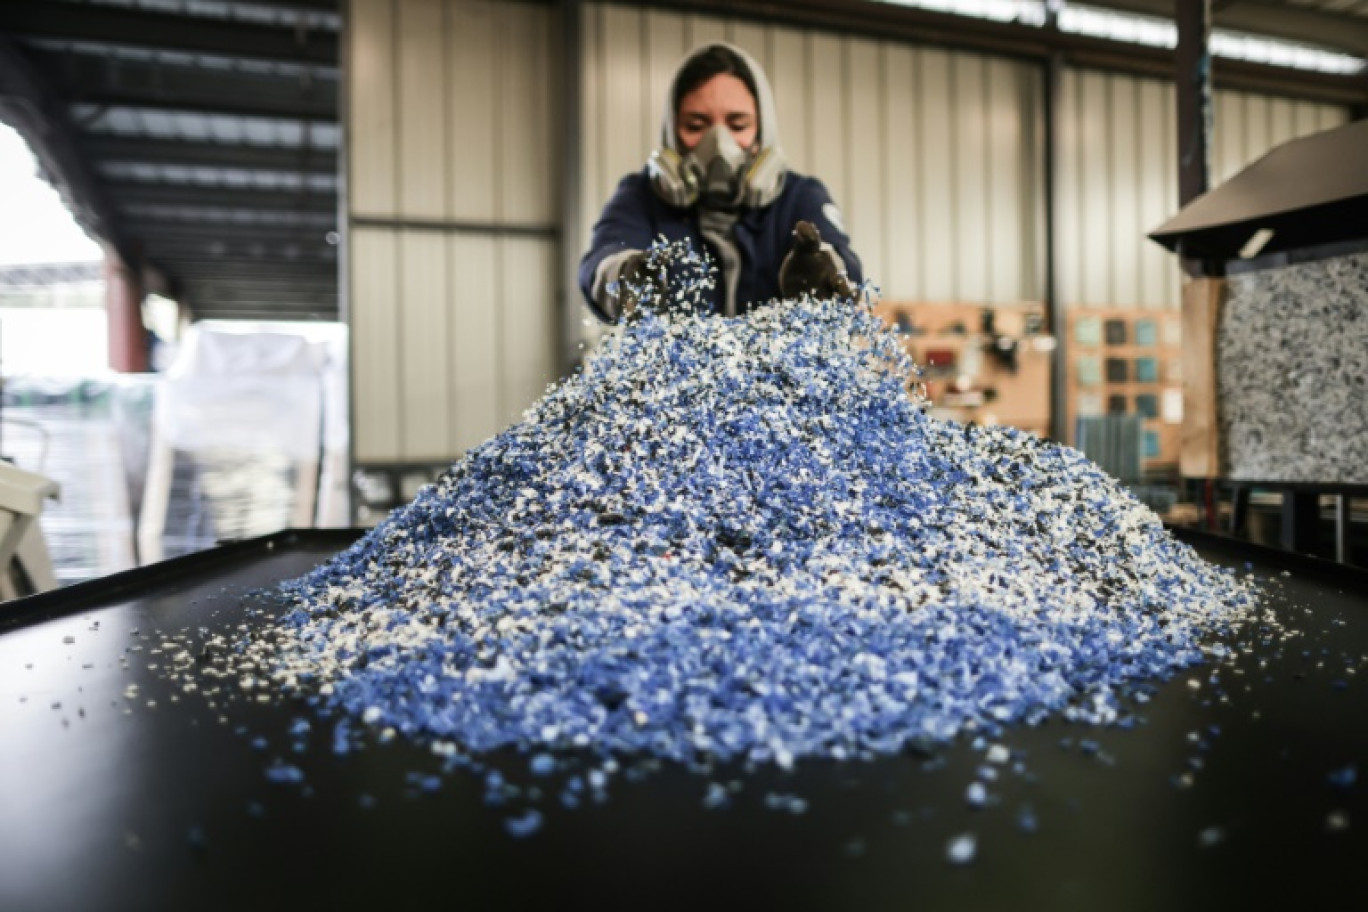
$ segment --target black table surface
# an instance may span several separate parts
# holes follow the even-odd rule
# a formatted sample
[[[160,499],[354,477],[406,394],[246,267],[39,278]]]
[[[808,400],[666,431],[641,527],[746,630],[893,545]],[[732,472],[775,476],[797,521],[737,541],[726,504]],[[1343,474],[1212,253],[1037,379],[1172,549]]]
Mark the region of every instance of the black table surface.
[[[801,762],[791,774],[767,767],[701,773],[668,765],[612,784],[607,802],[563,809],[549,781],[541,831],[516,839],[504,828],[510,809],[486,806],[479,778],[458,769],[435,792],[414,788],[408,773],[437,769],[430,751],[401,740],[336,756],[325,726],[316,725],[303,753],[294,753],[286,729],[307,707],[241,698],[215,708],[165,678],[159,637],[187,629],[227,630],[244,621],[245,592],[300,574],[340,548],[357,533],[300,532],[241,543],[0,607],[0,910],[463,908],[1125,909],[1368,908],[1368,782],[1344,782],[1347,767],[1368,779],[1368,583],[1363,572],[1194,535],[1207,558],[1242,566],[1269,580],[1269,598],[1292,639],[1276,643],[1249,637],[1235,660],[1196,667],[1159,686],[1135,728],[1101,728],[1054,721],[1009,730],[1000,739],[1022,763],[1001,765],[984,808],[971,807],[964,795],[986,758],[966,737],[929,757],[906,754],[870,762]],[[709,809],[702,800],[710,782],[740,782],[730,808]],[[305,784],[272,784],[263,771],[277,757],[301,768]],[[968,865],[947,862],[948,839],[974,833],[978,852]],[[527,758],[509,755],[493,761],[526,780]],[[778,807],[774,795],[801,796],[807,810]],[[1034,833],[1019,825],[1023,806],[1039,821]]]

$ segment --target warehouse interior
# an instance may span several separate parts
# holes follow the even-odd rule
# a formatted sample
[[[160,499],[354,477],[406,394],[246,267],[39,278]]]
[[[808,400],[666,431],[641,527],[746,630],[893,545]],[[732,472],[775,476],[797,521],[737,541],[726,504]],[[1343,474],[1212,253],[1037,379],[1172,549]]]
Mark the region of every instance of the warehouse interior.
[[[1181,208],[1174,5],[1155,0],[1086,4],[1006,0],[981,3],[802,2],[778,12],[771,4],[280,0],[28,0],[0,9],[0,118],[19,132],[79,226],[104,249],[102,264],[2,267],[7,300],[51,300],[64,287],[104,297],[109,354],[81,391],[6,373],[7,456],[21,466],[42,440],[55,460],[71,443],[24,412],[86,397],[111,420],[121,463],[94,470],[73,459],[64,500],[47,505],[48,522],[87,540],[68,581],[289,526],[371,524],[518,416],[602,337],[572,278],[599,212],[622,176],[640,169],[656,142],[660,100],[678,60],[699,44],[723,39],[747,50],[771,76],[789,165],[821,179],[839,206],[883,312],[923,368],[934,412],[959,421],[1008,424],[1079,447],[1174,523],[1197,525],[1362,563],[1364,515],[1357,476],[1240,477],[1219,464],[1184,472],[1184,289],[1197,264],[1146,237]],[[1218,188],[1278,146],[1362,120],[1367,104],[1368,9],[1356,2],[1213,3],[1206,189]],[[124,477],[121,521],[79,504],[84,477]]]
[[[0,3],[0,871],[0,910],[481,909],[1082,909],[1368,908],[1368,258],[1368,0],[6,0]]]

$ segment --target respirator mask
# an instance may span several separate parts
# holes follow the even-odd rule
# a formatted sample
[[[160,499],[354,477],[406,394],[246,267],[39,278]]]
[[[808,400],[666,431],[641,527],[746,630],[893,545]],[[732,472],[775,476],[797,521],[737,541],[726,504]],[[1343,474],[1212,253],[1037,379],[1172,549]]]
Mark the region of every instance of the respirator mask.
[[[758,207],[768,205],[778,195],[785,169],[782,156],[777,149],[764,149],[754,155],[739,146],[731,132],[724,124],[718,124],[711,128],[692,150],[682,156],[672,148],[657,149],[650,156],[648,168],[653,187],[661,198],[671,205],[684,208],[699,202],[710,208],[727,209],[742,206]]]
[[[684,166],[695,178],[701,203],[711,208],[730,208],[740,204],[741,187],[751,156],[738,145],[731,131],[724,125],[718,124],[708,130],[692,150],[684,156]]]

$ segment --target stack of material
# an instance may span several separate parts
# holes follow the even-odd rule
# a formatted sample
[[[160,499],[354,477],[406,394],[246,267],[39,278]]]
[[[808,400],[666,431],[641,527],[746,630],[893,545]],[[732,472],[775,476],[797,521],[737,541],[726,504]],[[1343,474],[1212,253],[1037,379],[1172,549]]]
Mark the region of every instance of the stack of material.
[[[1008,428],[969,428],[932,419],[904,391],[912,365],[866,306],[826,300],[787,301],[732,321],[694,314],[688,304],[706,273],[677,249],[669,317],[649,310],[609,337],[581,372],[551,391],[516,425],[478,448],[357,544],[291,587],[297,607],[241,655],[285,687],[311,694],[349,718],[467,753],[502,747],[575,748],[686,760],[713,756],[790,764],[797,758],[863,756],[1054,714],[1087,721],[1113,722],[1125,687],[1200,661],[1212,634],[1250,614],[1256,603],[1250,588],[1171,538],[1152,513],[1075,451]]]

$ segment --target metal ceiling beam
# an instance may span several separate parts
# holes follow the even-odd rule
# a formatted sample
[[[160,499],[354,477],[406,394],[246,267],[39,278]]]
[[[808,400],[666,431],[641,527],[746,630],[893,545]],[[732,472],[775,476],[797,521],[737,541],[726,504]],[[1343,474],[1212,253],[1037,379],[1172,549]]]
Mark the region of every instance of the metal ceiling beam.
[[[320,239],[310,242],[269,238],[254,240],[243,238],[226,239],[216,238],[180,238],[170,235],[148,235],[141,238],[145,251],[172,254],[188,257],[203,257],[213,259],[232,258],[255,259],[260,257],[294,259],[306,262],[336,262],[337,248]]]
[[[239,207],[223,207],[187,206],[182,203],[165,204],[157,203],[124,203],[118,210],[131,219],[200,224],[211,222],[242,227],[262,226],[270,229],[292,227],[305,231],[314,230],[324,231],[336,230],[337,222],[336,211],[276,210],[261,212]]]
[[[335,306],[338,296],[336,288],[314,288],[299,286],[284,286],[262,287],[219,285],[187,281],[184,286],[184,296],[199,300],[241,301],[252,300],[265,300],[306,304],[310,306]]]
[[[291,296],[280,298],[257,295],[235,295],[215,293],[196,296],[193,292],[187,291],[185,297],[197,311],[202,306],[208,305],[226,309],[230,307],[250,307],[254,309],[267,310],[282,314],[301,311],[316,312],[336,311],[336,295],[328,297],[308,296]]]
[[[227,167],[310,173],[337,174],[338,164],[336,151],[311,147],[287,147],[139,138],[86,133],[79,140],[80,148],[91,160],[170,165]]]
[[[292,311],[283,312],[269,307],[258,309],[243,308],[225,309],[212,308],[202,311],[191,304],[192,320],[221,320],[267,322],[280,321],[309,322],[336,322],[339,317],[335,310],[316,308],[296,312]]]
[[[86,52],[56,51],[27,48],[36,68],[47,74],[69,103],[187,111],[220,115],[287,118],[293,120],[337,121],[337,80],[305,80],[301,78],[101,56]]]
[[[77,40],[95,43],[212,54],[220,56],[336,66],[339,58],[338,33],[330,30],[308,30],[139,9],[91,4],[79,6],[48,0],[8,0],[0,5],[0,32],[38,38]]]
[[[340,0],[249,0],[251,5],[293,10],[301,12],[326,12],[339,13]]]
[[[36,72],[20,49],[6,35],[0,34],[0,120],[15,128],[37,156],[43,168],[76,221],[86,232],[110,245],[128,265],[137,265],[129,255],[130,248],[121,234],[115,209],[77,150],[76,135],[63,105],[41,75]]]
[[[126,218],[123,223],[130,236],[141,238],[145,244],[159,239],[188,240],[199,242],[219,240],[233,242],[260,241],[272,244],[294,244],[311,247],[327,244],[326,234],[337,229],[331,227],[314,229],[291,226],[225,224],[219,221],[187,222],[179,221]]]
[[[250,289],[262,292],[283,289],[300,289],[317,293],[338,294],[338,275],[318,275],[314,273],[285,273],[278,275],[269,268],[257,275],[244,268],[234,272],[197,272],[192,269],[183,269],[178,273],[179,285],[183,290],[192,287],[218,287],[222,289]]]
[[[291,305],[311,308],[335,308],[337,300],[336,288],[325,293],[283,288],[275,290],[220,289],[189,284],[185,287],[184,297],[201,301],[216,301],[221,304],[240,303],[260,303],[271,302],[277,305]]]
[[[193,275],[185,275],[181,285],[187,292],[202,291],[212,291],[216,294],[223,294],[226,298],[243,299],[278,299],[282,296],[294,296],[300,299],[306,298],[333,299],[337,293],[337,286],[314,283],[288,283],[284,282],[268,283],[233,282],[213,280],[201,280]]]
[[[272,320],[324,320],[335,321],[339,318],[336,308],[328,305],[309,304],[293,305],[282,302],[228,302],[198,301],[186,299],[193,320],[209,319]]]
[[[182,270],[184,283],[204,286],[267,289],[287,287],[309,289],[317,291],[335,291],[338,280],[336,269],[326,272],[287,272],[274,268],[263,269],[259,267],[255,270],[247,269],[226,270],[221,268],[203,271]]]
[[[251,275],[258,272],[285,275],[301,274],[306,276],[337,275],[337,262],[319,259],[305,260],[277,256],[237,257],[215,257],[168,252],[150,252],[146,258],[165,268],[167,272],[182,278],[191,273],[232,276],[237,275]],[[293,267],[298,267],[296,272],[289,271]]]
[[[206,305],[216,305],[220,308],[235,307],[268,308],[278,312],[327,310],[336,312],[336,296],[325,299],[260,296],[229,296],[206,293],[201,296],[188,291],[182,295],[197,311]]]
[[[280,279],[336,282],[338,275],[338,266],[335,260],[289,258],[271,254],[264,254],[253,257],[199,257],[170,253],[150,253],[149,258],[175,267],[177,274],[184,278],[192,273],[203,277],[226,280],[247,279]]]
[[[1264,0],[1233,0],[1213,5],[1214,26],[1321,46],[1368,58],[1368,19],[1322,9]],[[1095,6],[1149,15],[1172,20],[1174,12],[1174,0],[1088,0]]]
[[[216,262],[192,264],[165,261],[175,268],[178,277],[182,283],[203,283],[229,285],[235,284],[268,287],[273,287],[283,284],[298,284],[315,288],[335,288],[338,282],[336,265],[330,270],[316,271],[283,269],[282,264],[255,262]],[[160,262],[160,258],[152,257]]]
[[[337,194],[333,193],[244,189],[144,182],[125,180],[105,180],[111,195],[118,207],[129,205],[160,205],[226,209],[331,212],[337,209]]]

